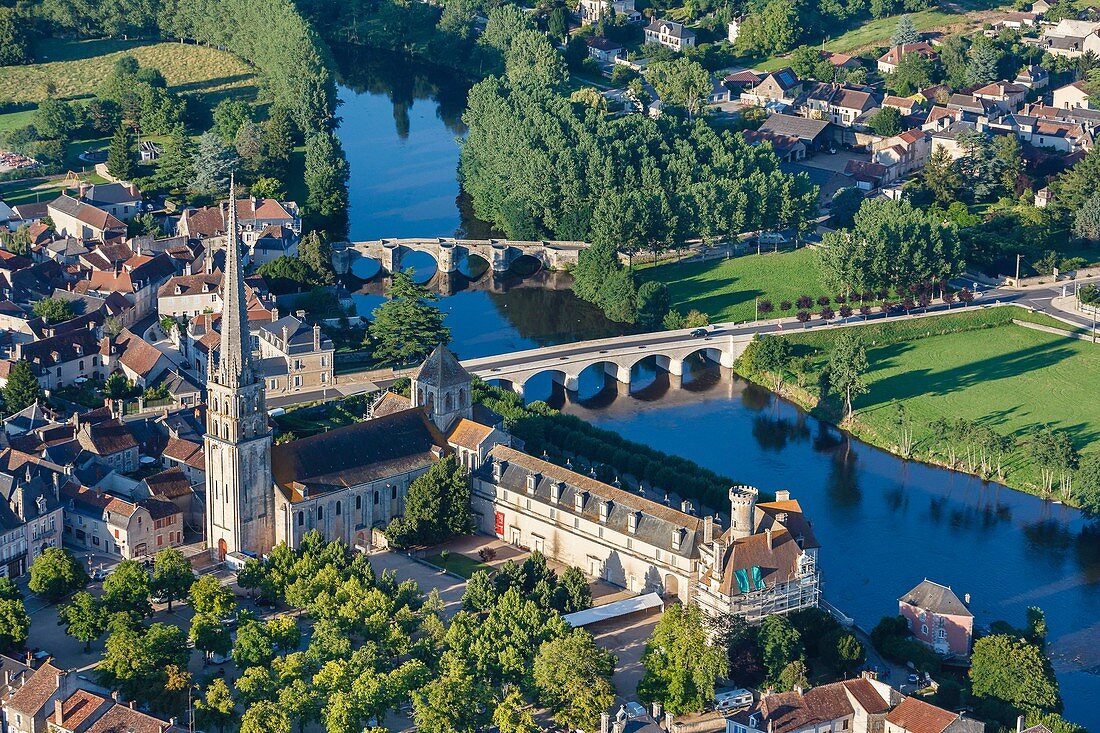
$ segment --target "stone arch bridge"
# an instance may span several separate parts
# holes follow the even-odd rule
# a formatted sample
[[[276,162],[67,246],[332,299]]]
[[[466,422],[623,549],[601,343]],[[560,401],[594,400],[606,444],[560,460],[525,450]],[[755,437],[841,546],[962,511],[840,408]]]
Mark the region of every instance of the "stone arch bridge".
[[[356,258],[365,257],[379,261],[383,270],[391,274],[400,270],[403,256],[415,252],[426,252],[434,258],[440,273],[452,273],[457,271],[462,261],[472,256],[480,257],[487,262],[494,273],[504,273],[520,258],[525,256],[536,258],[546,269],[559,270],[576,264],[579,252],[589,246],[586,242],[560,241],[471,240],[447,238],[406,238],[402,239],[384,239],[362,242],[344,242],[333,245],[333,264],[337,274],[347,274]]]
[[[735,360],[743,353],[754,336],[752,332],[712,327],[705,336],[692,336],[691,330],[651,333],[549,347],[462,361],[464,368],[482,379],[507,382],[516,393],[522,394],[527,381],[539,374],[549,373],[554,381],[572,392],[578,389],[581,372],[600,365],[604,374],[621,383],[630,384],[632,368],[645,359],[653,357],[657,367],[676,377],[683,375],[684,363],[691,357],[700,355],[727,368],[732,368]]]

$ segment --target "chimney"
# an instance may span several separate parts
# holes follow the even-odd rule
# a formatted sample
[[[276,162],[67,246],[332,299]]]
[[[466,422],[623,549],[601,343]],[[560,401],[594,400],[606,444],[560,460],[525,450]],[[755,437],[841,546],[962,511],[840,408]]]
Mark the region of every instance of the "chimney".
[[[693,506],[690,500],[682,500],[681,505],[681,511],[686,514],[693,514]]]
[[[63,701],[58,697],[54,702],[54,711],[53,722],[60,726],[63,724]]]
[[[704,519],[703,526],[703,543],[711,543],[713,539],[713,520],[711,516],[707,515]]]
[[[298,309],[295,313],[296,317],[300,320],[304,320],[306,315],[306,314],[305,310]]]
[[[120,693],[117,689],[111,692],[111,696],[112,700],[116,703],[120,703]]]
[[[600,733],[609,733],[610,727],[610,715],[606,712],[602,712],[600,715]]]
[[[1022,733],[1025,729],[1025,715],[1019,715],[1017,719],[1017,723],[1016,728],[1017,733]]]
[[[315,323],[313,327],[313,336],[314,350],[319,351],[321,347],[321,332],[319,324]]]
[[[775,497],[777,502],[790,500],[790,490],[779,490],[775,492]]]
[[[640,512],[635,511],[628,514],[628,531],[632,534],[636,533],[638,524],[639,522]]]
[[[773,533],[771,528],[767,528],[765,532],[766,534],[766,538],[767,546],[769,550],[774,550],[773,541]]]

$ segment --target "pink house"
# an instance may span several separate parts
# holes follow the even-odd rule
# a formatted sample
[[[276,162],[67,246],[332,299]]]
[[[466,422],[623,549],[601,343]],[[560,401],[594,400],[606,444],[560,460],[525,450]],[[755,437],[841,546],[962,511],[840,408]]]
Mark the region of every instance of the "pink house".
[[[907,621],[914,637],[940,654],[965,656],[969,654],[973,631],[973,615],[962,600],[948,587],[925,579],[899,599],[899,612]]]

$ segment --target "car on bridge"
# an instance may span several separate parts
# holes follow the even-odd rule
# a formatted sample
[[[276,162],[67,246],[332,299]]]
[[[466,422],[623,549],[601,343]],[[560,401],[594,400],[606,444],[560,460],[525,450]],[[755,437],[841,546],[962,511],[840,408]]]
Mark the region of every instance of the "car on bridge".
[[[707,328],[701,327],[695,329],[691,331],[689,335],[694,338],[703,337],[708,334]]]

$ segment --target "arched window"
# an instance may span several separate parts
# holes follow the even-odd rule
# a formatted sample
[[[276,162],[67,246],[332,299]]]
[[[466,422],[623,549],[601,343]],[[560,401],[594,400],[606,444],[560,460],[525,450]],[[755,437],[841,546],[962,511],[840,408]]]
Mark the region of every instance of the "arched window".
[[[426,405],[427,407],[427,411],[429,415],[434,414],[434,393],[429,392],[427,396],[427,401]]]
[[[465,388],[461,388],[459,392],[459,400],[458,404],[459,408],[465,408],[467,404],[467,396]]]
[[[300,527],[304,526],[304,512],[300,511],[297,514],[297,525]]]
[[[445,406],[445,411],[449,412],[453,411],[454,407],[454,399],[453,394],[449,393],[446,395]]]
[[[395,485],[391,487],[391,499],[396,499],[397,497],[397,486]]]
[[[219,408],[218,407],[219,403],[216,397],[213,401],[213,412],[217,413]]]
[[[319,505],[317,508],[317,519],[319,520],[323,520],[323,507]]]
[[[362,496],[358,494],[355,498],[355,510],[361,510],[362,506]]]
[[[374,494],[373,500],[373,504],[377,506],[380,502],[380,496],[378,491],[375,491]]]
[[[337,501],[335,505],[335,514],[336,516],[340,516],[342,512],[341,510],[342,510],[341,502]]]

